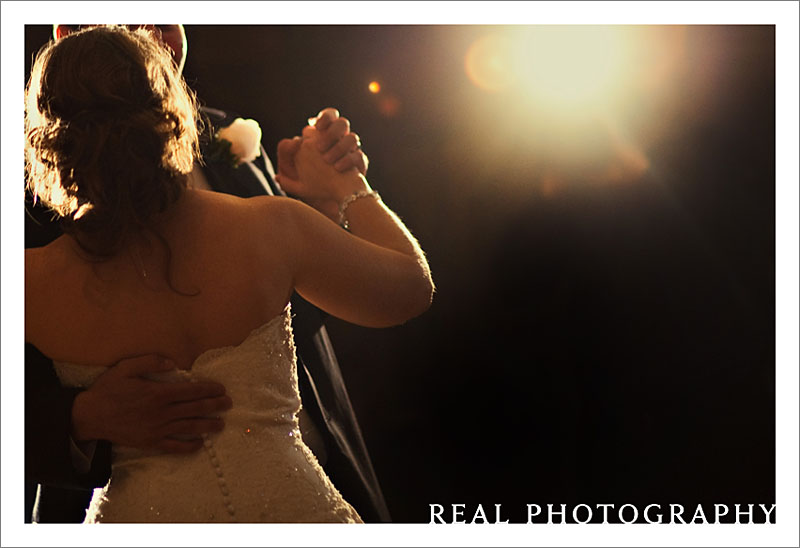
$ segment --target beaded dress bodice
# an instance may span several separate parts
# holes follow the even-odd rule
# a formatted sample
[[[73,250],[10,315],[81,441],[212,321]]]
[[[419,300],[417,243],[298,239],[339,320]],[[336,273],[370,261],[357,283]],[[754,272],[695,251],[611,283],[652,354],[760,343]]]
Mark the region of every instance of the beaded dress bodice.
[[[221,432],[204,436],[204,449],[191,454],[169,454],[114,445],[111,481],[105,488],[96,489],[85,522],[361,522],[359,516],[334,487],[301,437],[297,416],[301,406],[297,383],[296,359],[289,306],[284,312],[255,330],[240,345],[209,350],[200,355],[188,371],[178,370],[159,375],[154,379],[164,382],[210,380],[224,384],[234,406],[224,415],[225,427]],[[105,369],[100,367],[56,362],[56,370],[62,383],[71,386],[89,386]]]

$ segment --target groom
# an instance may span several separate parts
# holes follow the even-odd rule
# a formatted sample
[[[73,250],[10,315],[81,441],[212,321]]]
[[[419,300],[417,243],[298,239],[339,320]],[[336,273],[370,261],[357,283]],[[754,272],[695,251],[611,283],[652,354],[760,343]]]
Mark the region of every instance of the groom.
[[[198,450],[198,440],[178,440],[172,436],[222,428],[221,421],[200,420],[199,416],[216,414],[230,406],[223,387],[214,383],[200,383],[175,389],[142,379],[142,374],[170,366],[152,355],[124,361],[111,368],[84,392],[60,387],[51,362],[34,348],[26,344],[26,480],[40,483],[32,520],[40,522],[62,522],[81,521],[93,488],[104,486],[110,475],[110,440],[127,445],[181,452]],[[302,434],[337,488],[367,522],[390,521],[389,515],[348,397],[332,347],[323,325],[324,314],[295,294],[292,301],[300,389],[304,411],[300,418]],[[263,146],[259,157],[236,167],[210,152],[217,144],[213,131],[230,125],[234,117],[222,111],[203,108],[203,114],[214,129],[207,134],[202,144],[205,166],[196,166],[190,177],[192,185],[245,197],[265,194],[283,195]],[[329,161],[342,171],[355,167],[366,173],[367,162],[358,145],[358,137],[349,131],[349,123],[333,109],[325,109],[316,117],[316,126],[326,138],[321,145]],[[42,209],[28,206],[26,248],[46,244],[60,233],[45,219]],[[171,49],[180,70],[186,58],[186,36],[181,25],[148,26],[161,41]],[[163,415],[153,414],[140,401],[142,394],[157,394],[162,414],[179,408],[183,414],[164,427]],[[279,173],[290,178],[298,177],[292,165],[293,143],[282,141],[279,153]],[[76,26],[57,25],[54,29],[56,40],[75,30]],[[104,402],[112,413],[97,412]]]

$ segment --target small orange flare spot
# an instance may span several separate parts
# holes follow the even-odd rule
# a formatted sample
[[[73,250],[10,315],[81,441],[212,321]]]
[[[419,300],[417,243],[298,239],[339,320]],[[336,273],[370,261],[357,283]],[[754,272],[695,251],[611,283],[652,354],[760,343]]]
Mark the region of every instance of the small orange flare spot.
[[[400,101],[396,97],[389,95],[391,96],[384,96],[379,102],[378,106],[379,110],[383,115],[388,117],[392,117],[396,116],[399,110],[400,106]]]
[[[379,92],[381,88],[380,84],[376,81],[373,81],[369,83],[368,88],[371,93],[376,94]]]

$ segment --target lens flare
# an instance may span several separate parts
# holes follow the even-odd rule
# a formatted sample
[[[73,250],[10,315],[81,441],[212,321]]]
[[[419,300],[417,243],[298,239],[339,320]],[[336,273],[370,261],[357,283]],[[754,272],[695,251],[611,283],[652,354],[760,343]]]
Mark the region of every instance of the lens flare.
[[[475,39],[465,53],[464,69],[471,83],[490,94],[469,94],[470,108],[480,108],[485,116],[490,116],[495,130],[509,132],[516,136],[513,146],[523,147],[528,151],[527,162],[535,159],[537,163],[525,176],[540,181],[543,196],[553,196],[565,185],[580,182],[590,184],[628,184],[641,180],[650,168],[650,162],[633,111],[641,111],[643,68],[659,63],[659,56],[649,53],[647,28],[630,26],[576,25],[538,25],[534,26],[511,26],[494,30]],[[652,88],[645,96],[654,95]],[[497,153],[504,154],[502,145]]]
[[[620,28],[597,26],[549,26],[540,28],[521,39],[519,63],[524,83],[539,100],[554,104],[566,104],[595,103],[608,99],[616,83],[623,77],[624,62],[627,51],[623,33]]]
[[[519,75],[514,65],[515,59],[514,43],[506,34],[488,34],[474,42],[468,49],[465,59],[465,70],[469,78],[476,86],[487,91],[494,92],[503,90],[512,85]]]
[[[625,27],[585,25],[580,26],[546,25],[498,31],[479,38],[468,49],[465,58],[465,70],[470,80],[481,89],[495,92],[514,87],[544,106],[564,106],[571,107],[608,101],[617,83],[624,79],[624,68],[631,49]]]
[[[380,84],[376,81],[373,81],[369,83],[368,88],[371,93],[376,94],[380,92],[381,88]]]
[[[389,117],[395,117],[398,113],[400,109],[401,104],[398,98],[392,95],[389,95],[382,98],[379,103],[379,110],[384,116]]]

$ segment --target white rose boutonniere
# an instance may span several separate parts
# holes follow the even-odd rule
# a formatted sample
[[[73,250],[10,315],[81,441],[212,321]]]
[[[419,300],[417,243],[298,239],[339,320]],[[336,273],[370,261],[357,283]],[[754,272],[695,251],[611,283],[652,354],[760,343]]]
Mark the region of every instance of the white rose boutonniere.
[[[243,163],[252,161],[261,154],[260,144],[262,134],[259,124],[253,119],[236,118],[230,125],[217,131],[210,151],[210,158],[221,160],[227,160],[234,168]]]

